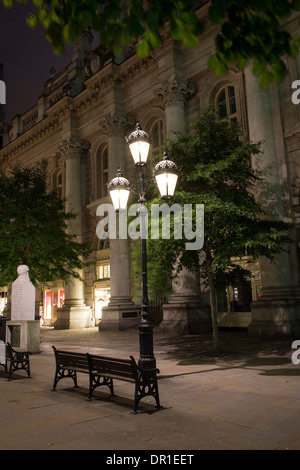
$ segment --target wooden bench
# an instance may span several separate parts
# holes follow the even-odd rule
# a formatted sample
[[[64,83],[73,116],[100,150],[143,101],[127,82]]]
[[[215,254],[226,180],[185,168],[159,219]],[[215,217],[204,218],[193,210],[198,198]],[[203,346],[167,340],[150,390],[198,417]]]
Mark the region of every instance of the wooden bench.
[[[57,383],[60,379],[68,377],[72,378],[74,382],[74,386],[77,386],[77,372],[85,373],[89,373],[89,390],[88,399],[91,400],[94,390],[99,387],[104,385],[108,387],[112,396],[114,396],[114,379],[129,382],[135,384],[134,403],[134,411],[136,414],[140,400],[147,396],[154,396],[157,409],[160,405],[157,378],[158,369],[142,370],[136,363],[135,359],[130,355],[130,359],[120,359],[96,355],[92,354],[58,350],[52,346],[55,353],[56,363],[56,369],[53,388],[55,390]]]
[[[10,343],[6,343],[6,363],[2,364],[6,372],[8,372],[8,380],[10,379],[12,374],[16,371],[25,370],[27,373],[28,377],[31,377],[30,372],[30,368],[29,355],[32,353],[28,351],[18,351],[13,348]],[[9,370],[7,370],[7,360],[10,364],[9,366]]]
[[[142,370],[136,363],[135,359],[130,355],[130,359],[117,359],[94,355],[87,353],[89,364],[90,377],[89,392],[89,399],[91,399],[93,391],[98,387],[106,384],[109,388],[112,396],[114,396],[113,379],[135,383],[134,406],[134,412],[136,412],[138,407],[139,401],[146,396],[153,396],[156,401],[156,407],[159,409],[160,405],[157,378],[158,369]]]
[[[77,372],[89,374],[89,366],[87,356],[85,353],[72,352],[72,351],[57,350],[54,346],[52,346],[55,355],[56,363],[56,368],[53,386],[52,390],[55,390],[57,385],[58,381],[64,378],[73,378],[74,386],[77,387]]]

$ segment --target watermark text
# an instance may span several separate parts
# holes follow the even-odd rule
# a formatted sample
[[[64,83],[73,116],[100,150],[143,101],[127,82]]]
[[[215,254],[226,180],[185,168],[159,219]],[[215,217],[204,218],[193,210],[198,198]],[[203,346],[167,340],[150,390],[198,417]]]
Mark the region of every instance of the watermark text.
[[[173,238],[179,240],[186,239],[185,246],[186,250],[199,250],[203,247],[204,239],[204,204],[185,204],[181,206],[178,204],[169,205],[165,203],[161,204],[152,204],[149,215],[147,209],[144,205],[136,204],[131,205],[127,211],[120,211],[118,218],[112,204],[102,204],[97,208],[96,215],[103,218],[98,223],[96,229],[96,233],[99,239],[104,240],[107,238],[114,239],[125,239],[129,238],[133,240],[141,239],[169,239]]]

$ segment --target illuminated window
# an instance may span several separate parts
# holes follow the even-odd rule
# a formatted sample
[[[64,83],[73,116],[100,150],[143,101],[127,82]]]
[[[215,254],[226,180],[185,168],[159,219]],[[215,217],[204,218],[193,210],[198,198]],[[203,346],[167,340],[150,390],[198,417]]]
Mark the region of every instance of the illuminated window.
[[[228,120],[232,122],[237,122],[237,112],[234,86],[230,84],[227,84],[220,89],[217,94],[215,100],[215,104],[218,110],[220,120]]]
[[[109,279],[110,277],[110,265],[108,264],[104,265],[99,265],[97,268],[97,278],[100,279]]]
[[[98,180],[97,195],[98,198],[107,196],[108,194],[107,186],[109,173],[109,167],[108,146],[106,145],[100,149],[97,160],[97,176]]]

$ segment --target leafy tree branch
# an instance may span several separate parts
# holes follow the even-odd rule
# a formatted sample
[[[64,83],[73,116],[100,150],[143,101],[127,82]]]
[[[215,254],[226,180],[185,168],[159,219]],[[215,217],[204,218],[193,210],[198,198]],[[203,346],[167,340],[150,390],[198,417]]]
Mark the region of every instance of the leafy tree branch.
[[[108,46],[116,55],[120,55],[123,48],[135,42],[137,54],[142,58],[148,56],[152,50],[162,46],[162,28],[167,25],[170,37],[182,43],[188,48],[197,47],[207,26],[201,18],[201,9],[208,1],[180,0],[109,0],[32,0],[33,12],[27,19],[28,26],[33,27],[40,23],[44,26],[47,38],[58,55],[64,53],[64,42],[74,43],[85,29],[91,29],[99,34],[101,44]],[[261,86],[266,87],[273,81],[281,81],[286,73],[285,57],[297,57],[300,36],[293,37],[281,24],[300,11],[300,0],[247,0],[210,0],[208,10],[210,23],[216,26],[215,39],[215,52],[211,54],[207,65],[218,75],[223,77],[232,65],[243,71],[249,61],[253,61],[253,74],[259,77]],[[26,4],[29,0],[0,0],[8,9],[17,2]]]

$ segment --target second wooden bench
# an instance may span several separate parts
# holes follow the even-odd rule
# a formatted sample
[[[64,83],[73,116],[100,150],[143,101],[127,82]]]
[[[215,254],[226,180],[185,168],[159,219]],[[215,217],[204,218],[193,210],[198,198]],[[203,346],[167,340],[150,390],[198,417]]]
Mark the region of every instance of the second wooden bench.
[[[56,361],[56,369],[53,388],[55,390],[57,383],[60,379],[69,377],[73,379],[75,387],[77,384],[77,373],[89,373],[89,391],[88,398],[91,399],[95,389],[103,385],[108,386],[112,396],[114,396],[114,387],[113,383],[114,379],[130,382],[135,385],[134,402],[134,412],[137,412],[138,405],[141,399],[148,396],[154,396],[156,403],[156,407],[160,408],[160,404],[157,379],[158,368],[145,370],[140,368],[136,363],[135,359],[131,355],[129,359],[121,359],[96,355],[87,353],[81,353],[69,351],[57,350],[53,345]]]

